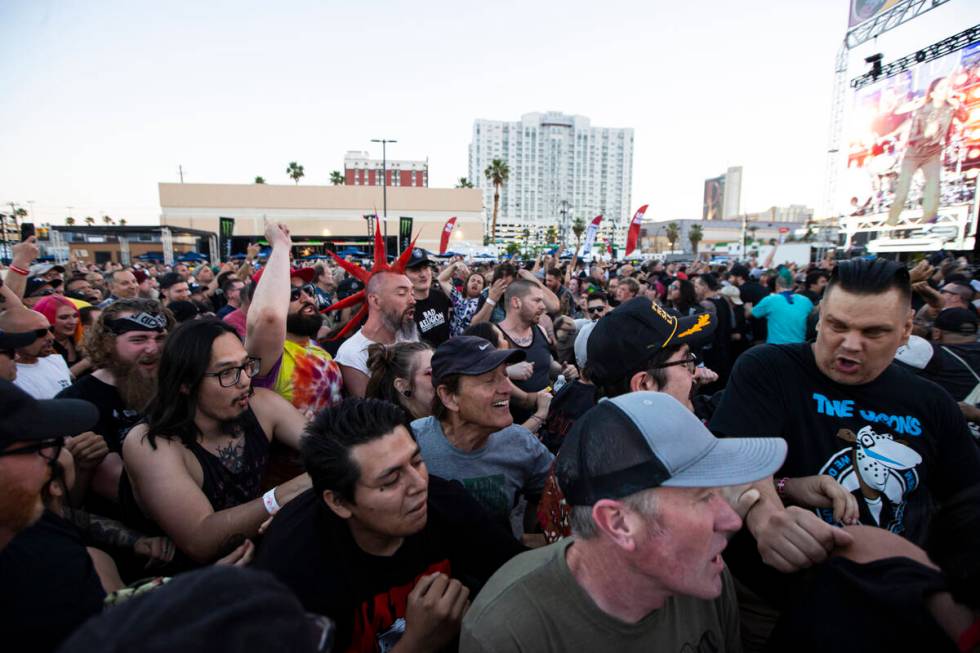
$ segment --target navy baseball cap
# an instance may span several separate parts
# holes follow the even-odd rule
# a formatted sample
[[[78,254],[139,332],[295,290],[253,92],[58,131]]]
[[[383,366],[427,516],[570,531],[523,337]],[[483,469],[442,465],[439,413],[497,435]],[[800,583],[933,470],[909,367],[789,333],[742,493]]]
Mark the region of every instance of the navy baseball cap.
[[[59,399],[37,400],[9,381],[0,380],[0,448],[4,448],[15,442],[25,442],[45,440],[58,437],[73,436],[86,431],[93,427],[99,418],[99,412],[93,404],[87,401],[75,399]]]
[[[495,369],[503,364],[511,364],[524,361],[526,357],[525,352],[517,349],[499,350],[486,339],[475,336],[457,336],[446,341],[437,348],[431,360],[433,386],[437,388],[443,378],[452,375],[476,376]]]
[[[557,458],[556,478],[568,504],[574,506],[590,506],[602,499],[619,499],[641,491],[658,487],[701,488],[722,487],[750,483],[764,478],[779,470],[787,454],[787,442],[779,437],[716,438],[693,413],[668,394],[656,392],[633,392],[600,402],[578,419],[563,441]]]
[[[405,266],[406,270],[424,265],[429,265],[434,263],[427,251],[421,248],[413,248],[411,255]]]

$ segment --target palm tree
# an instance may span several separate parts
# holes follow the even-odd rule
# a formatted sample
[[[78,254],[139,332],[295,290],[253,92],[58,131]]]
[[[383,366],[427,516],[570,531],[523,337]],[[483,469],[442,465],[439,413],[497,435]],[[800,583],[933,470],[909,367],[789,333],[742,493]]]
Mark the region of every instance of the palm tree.
[[[701,225],[695,224],[690,227],[688,234],[688,238],[692,247],[692,250],[695,258],[697,258],[699,245],[703,238],[703,231]]]
[[[305,176],[304,170],[304,166],[300,165],[297,162],[293,161],[289,163],[286,171],[288,176],[294,180],[294,183],[298,185],[299,179]]]
[[[519,245],[515,242],[512,241],[507,244],[505,249],[506,253],[512,257],[518,253],[520,249]]]
[[[491,229],[491,240],[496,241],[496,225],[499,208],[500,192],[500,187],[506,183],[509,177],[509,168],[506,162],[500,159],[493,159],[491,163],[484,172],[485,177],[494,185],[494,199]]]
[[[94,226],[95,222],[95,219],[91,216],[86,216],[84,219],[85,223],[89,226]]]
[[[460,177],[455,187],[458,188],[474,188],[473,183],[469,181],[466,177]]]
[[[75,224],[75,220],[72,216],[67,216],[65,221],[67,226],[72,226]]]
[[[525,227],[521,233],[524,243],[524,252],[526,256],[528,249],[528,243],[531,233],[529,228]]]
[[[256,176],[254,180],[255,185],[256,184],[264,184],[266,183],[264,177],[260,176]]]
[[[121,218],[119,221],[119,225],[121,226],[125,226],[127,224],[127,220],[125,218]]]
[[[572,231],[575,236],[576,242],[576,252],[578,251],[581,237],[584,233],[586,229],[586,226],[582,217],[576,217],[573,222],[572,227]]]
[[[754,242],[756,239],[756,233],[759,227],[755,226],[749,226],[748,229],[751,235],[751,240]]]
[[[680,232],[679,227],[676,222],[671,222],[666,226],[665,233],[666,237],[669,241],[671,252],[673,252],[675,243],[680,239]]]
[[[330,183],[335,186],[338,185],[345,185],[345,178],[339,171],[335,170],[330,173]]]
[[[547,228],[545,237],[548,244],[554,244],[558,239],[557,229],[553,224]]]
[[[115,224],[114,223],[113,219],[108,215],[104,215],[101,220],[107,225]]]

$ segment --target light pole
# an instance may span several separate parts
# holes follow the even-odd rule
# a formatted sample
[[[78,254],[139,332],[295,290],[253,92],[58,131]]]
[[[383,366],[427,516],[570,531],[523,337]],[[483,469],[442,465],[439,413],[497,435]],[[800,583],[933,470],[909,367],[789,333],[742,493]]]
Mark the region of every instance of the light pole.
[[[387,216],[386,193],[387,182],[386,171],[386,147],[387,143],[397,143],[397,140],[391,139],[371,139],[371,142],[376,143],[381,143],[383,152],[382,165],[383,163],[382,174],[383,200],[383,210],[384,228],[385,246],[387,252]]]

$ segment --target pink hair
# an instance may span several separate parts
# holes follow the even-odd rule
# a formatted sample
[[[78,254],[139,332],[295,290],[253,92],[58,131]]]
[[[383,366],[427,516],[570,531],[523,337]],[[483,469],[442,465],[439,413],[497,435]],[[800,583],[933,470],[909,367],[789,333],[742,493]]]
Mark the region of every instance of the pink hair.
[[[61,295],[53,294],[44,297],[35,304],[33,309],[45,316],[51,326],[55,326],[57,310],[63,306],[68,306],[72,308],[76,316],[79,317],[79,312],[76,306],[73,302]],[[74,336],[75,343],[79,341],[82,332],[81,321],[79,320]]]

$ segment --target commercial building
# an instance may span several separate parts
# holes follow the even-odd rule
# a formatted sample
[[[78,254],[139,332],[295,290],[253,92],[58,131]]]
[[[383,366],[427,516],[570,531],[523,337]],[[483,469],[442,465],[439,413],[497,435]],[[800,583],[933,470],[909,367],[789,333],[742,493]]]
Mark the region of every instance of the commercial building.
[[[349,185],[327,186],[252,184],[193,184],[159,183],[160,225],[177,229],[192,229],[219,234],[221,218],[233,218],[232,253],[243,252],[248,243],[262,238],[266,223],[279,222],[289,225],[294,243],[302,244],[304,253],[317,253],[336,247],[368,245],[373,216],[383,216],[382,187]],[[477,248],[482,246],[484,234],[482,195],[479,189],[440,189],[398,186],[387,188],[387,248],[390,253],[398,247],[400,225],[410,218],[412,235],[419,235],[418,246],[437,251],[443,227],[450,217],[457,216],[456,227],[450,242],[453,249]]]
[[[706,179],[704,186],[703,219],[712,221],[734,219],[740,215],[740,197],[742,170],[740,166],[728,168],[726,173],[717,177]]]
[[[702,237],[698,247],[698,253],[716,252],[723,253],[738,251],[744,234],[746,244],[750,247],[755,244],[764,245],[773,240],[779,241],[795,237],[794,232],[804,227],[804,222],[745,221],[743,230],[743,220],[674,220],[679,229],[679,237],[675,243],[672,251],[676,253],[694,254],[690,240],[691,226],[700,225]],[[640,230],[640,249],[645,254],[662,254],[671,251],[666,236],[666,228],[669,222],[646,223]]]
[[[417,187],[428,187],[428,160],[386,160],[370,158],[369,153],[364,151],[347,151],[344,160],[344,170],[345,184],[351,186],[381,186],[383,175],[388,186]]]
[[[524,114],[518,122],[475,119],[469,151],[469,180],[481,189],[488,232],[493,208],[494,188],[483,173],[495,158],[504,161],[509,169],[509,180],[502,186],[497,224],[497,239],[522,241],[522,232],[528,228],[533,240],[541,239],[549,226],[554,226],[572,242],[571,225],[577,217],[588,223],[599,213],[604,216],[599,239],[613,238],[622,247],[632,213],[631,194],[634,134],[632,128],[613,128],[593,127],[587,117],[556,112]]]
[[[814,215],[814,210],[804,205],[793,204],[787,207],[779,207],[775,206],[763,211],[752,213],[747,213],[746,217],[749,221],[758,222],[781,222],[804,223],[812,220]]]

